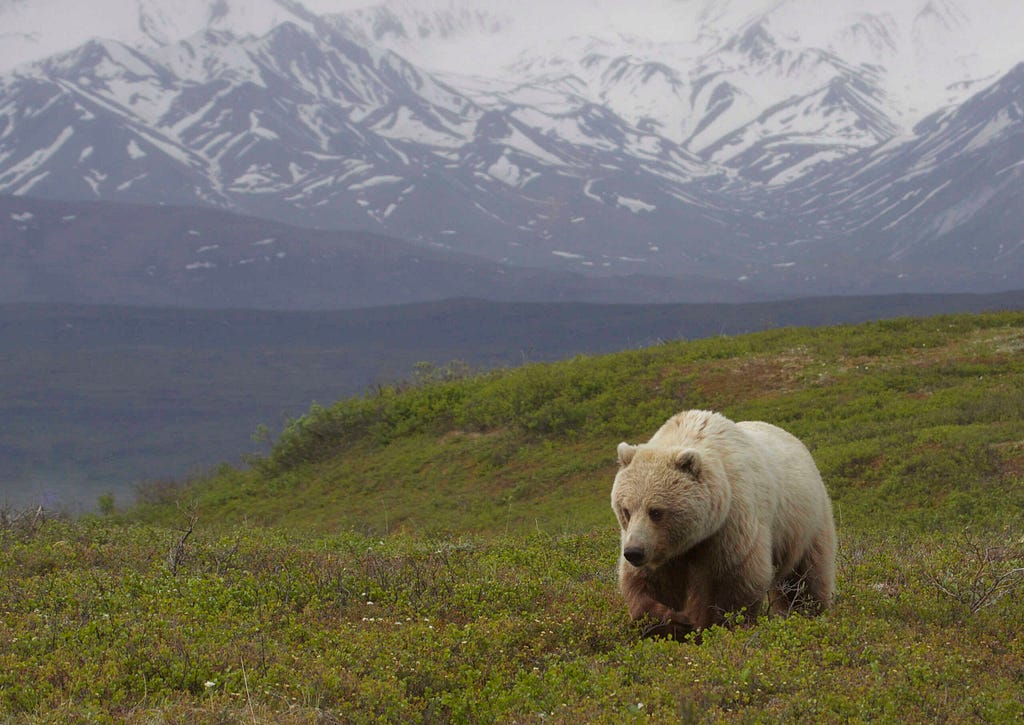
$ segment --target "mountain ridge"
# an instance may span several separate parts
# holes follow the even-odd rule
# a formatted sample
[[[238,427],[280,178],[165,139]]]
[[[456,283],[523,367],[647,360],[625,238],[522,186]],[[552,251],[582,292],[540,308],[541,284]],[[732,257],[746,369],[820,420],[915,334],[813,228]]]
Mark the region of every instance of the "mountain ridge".
[[[135,205],[110,202],[57,202],[27,197],[0,196],[0,256],[7,261],[0,271],[0,304],[30,302],[297,310],[347,309],[442,300],[453,296],[487,298],[498,301],[554,301],[658,303],[750,300],[747,289],[724,280],[643,275],[601,278],[562,271],[517,267],[470,255],[417,245],[388,236],[358,231],[313,230],[207,208]]]

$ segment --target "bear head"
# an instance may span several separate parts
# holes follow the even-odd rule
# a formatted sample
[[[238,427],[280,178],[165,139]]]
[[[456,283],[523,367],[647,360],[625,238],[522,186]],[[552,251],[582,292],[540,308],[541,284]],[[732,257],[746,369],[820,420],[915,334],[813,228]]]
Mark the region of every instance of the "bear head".
[[[618,448],[619,469],[612,488],[611,503],[621,528],[621,555],[632,567],[653,571],[670,559],[681,555],[718,531],[725,522],[731,498],[731,490],[717,458],[693,447],[664,447],[621,443]]]

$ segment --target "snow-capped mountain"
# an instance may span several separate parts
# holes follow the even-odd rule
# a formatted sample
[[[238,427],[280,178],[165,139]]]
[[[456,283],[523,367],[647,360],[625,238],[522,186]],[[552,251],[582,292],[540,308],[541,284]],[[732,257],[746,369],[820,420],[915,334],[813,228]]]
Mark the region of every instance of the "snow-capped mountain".
[[[1024,285],[1021,172],[1024,168],[1021,75],[1024,50],[1013,35],[1024,25],[1024,6],[1013,0],[841,0],[825,6],[811,0],[566,0],[556,6],[488,0],[306,0],[191,0],[173,5],[157,0],[100,0],[106,12],[84,14],[69,0],[0,0],[0,194],[65,199],[210,206],[309,227],[371,231],[503,262],[605,274],[652,274],[729,279],[775,294],[895,289],[972,289]],[[66,16],[73,30],[51,20]]]
[[[741,125],[783,100],[820,88],[847,67],[871,67],[894,120],[906,129],[938,108],[964,100],[981,82],[994,80],[1022,60],[1018,32],[1024,20],[1024,7],[1012,0],[835,0],[826,5],[816,0],[642,0],[628,4],[612,0],[565,0],[552,8],[550,3],[523,2],[515,13],[495,0],[393,0],[365,5],[340,17],[360,37],[392,49],[428,71],[521,80],[553,72],[575,74],[587,82],[594,101],[604,100],[615,112],[634,122],[644,115],[663,121],[669,137],[675,137],[680,98],[686,108],[687,130],[706,125],[689,96],[707,89],[710,79],[723,74],[748,103],[733,110],[733,124]],[[625,65],[644,68],[648,74],[616,94],[606,87],[627,81],[620,73]],[[337,0],[307,0],[323,11],[337,6]],[[597,55],[617,62],[610,68],[594,62]],[[668,71],[673,80],[667,87],[655,70]],[[737,129],[726,124],[720,135]]]
[[[926,273],[938,258],[946,269],[965,277],[987,267],[995,276],[1002,267],[1010,278],[1019,280],[1024,258],[1024,62],[1000,80],[957,107],[936,113],[919,124],[913,139],[902,143],[892,143],[854,155],[808,178],[786,195],[790,202],[804,194],[809,200],[823,194],[812,206],[832,210],[828,216],[821,216],[805,203],[793,205],[787,213],[806,216],[806,223],[816,225],[822,238],[841,234],[852,254],[884,259],[884,265],[907,277]]]

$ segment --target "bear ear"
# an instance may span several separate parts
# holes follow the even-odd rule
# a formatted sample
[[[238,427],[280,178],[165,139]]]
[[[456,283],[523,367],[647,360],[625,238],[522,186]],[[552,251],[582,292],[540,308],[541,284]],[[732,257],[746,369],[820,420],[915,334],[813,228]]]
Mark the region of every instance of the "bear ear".
[[[618,460],[620,467],[628,466],[633,459],[637,449],[636,447],[625,442],[621,442],[618,446],[617,450]]]
[[[674,455],[674,464],[679,470],[690,474],[695,478],[699,477],[702,465],[702,461],[700,453],[694,449],[678,449]]]

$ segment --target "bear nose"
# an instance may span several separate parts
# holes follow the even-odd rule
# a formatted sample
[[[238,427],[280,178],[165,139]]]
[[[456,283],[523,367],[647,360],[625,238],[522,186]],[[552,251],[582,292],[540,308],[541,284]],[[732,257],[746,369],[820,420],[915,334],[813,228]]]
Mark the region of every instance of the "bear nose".
[[[628,547],[623,550],[623,556],[628,562],[634,566],[639,566],[644,562],[645,554],[643,547]]]

